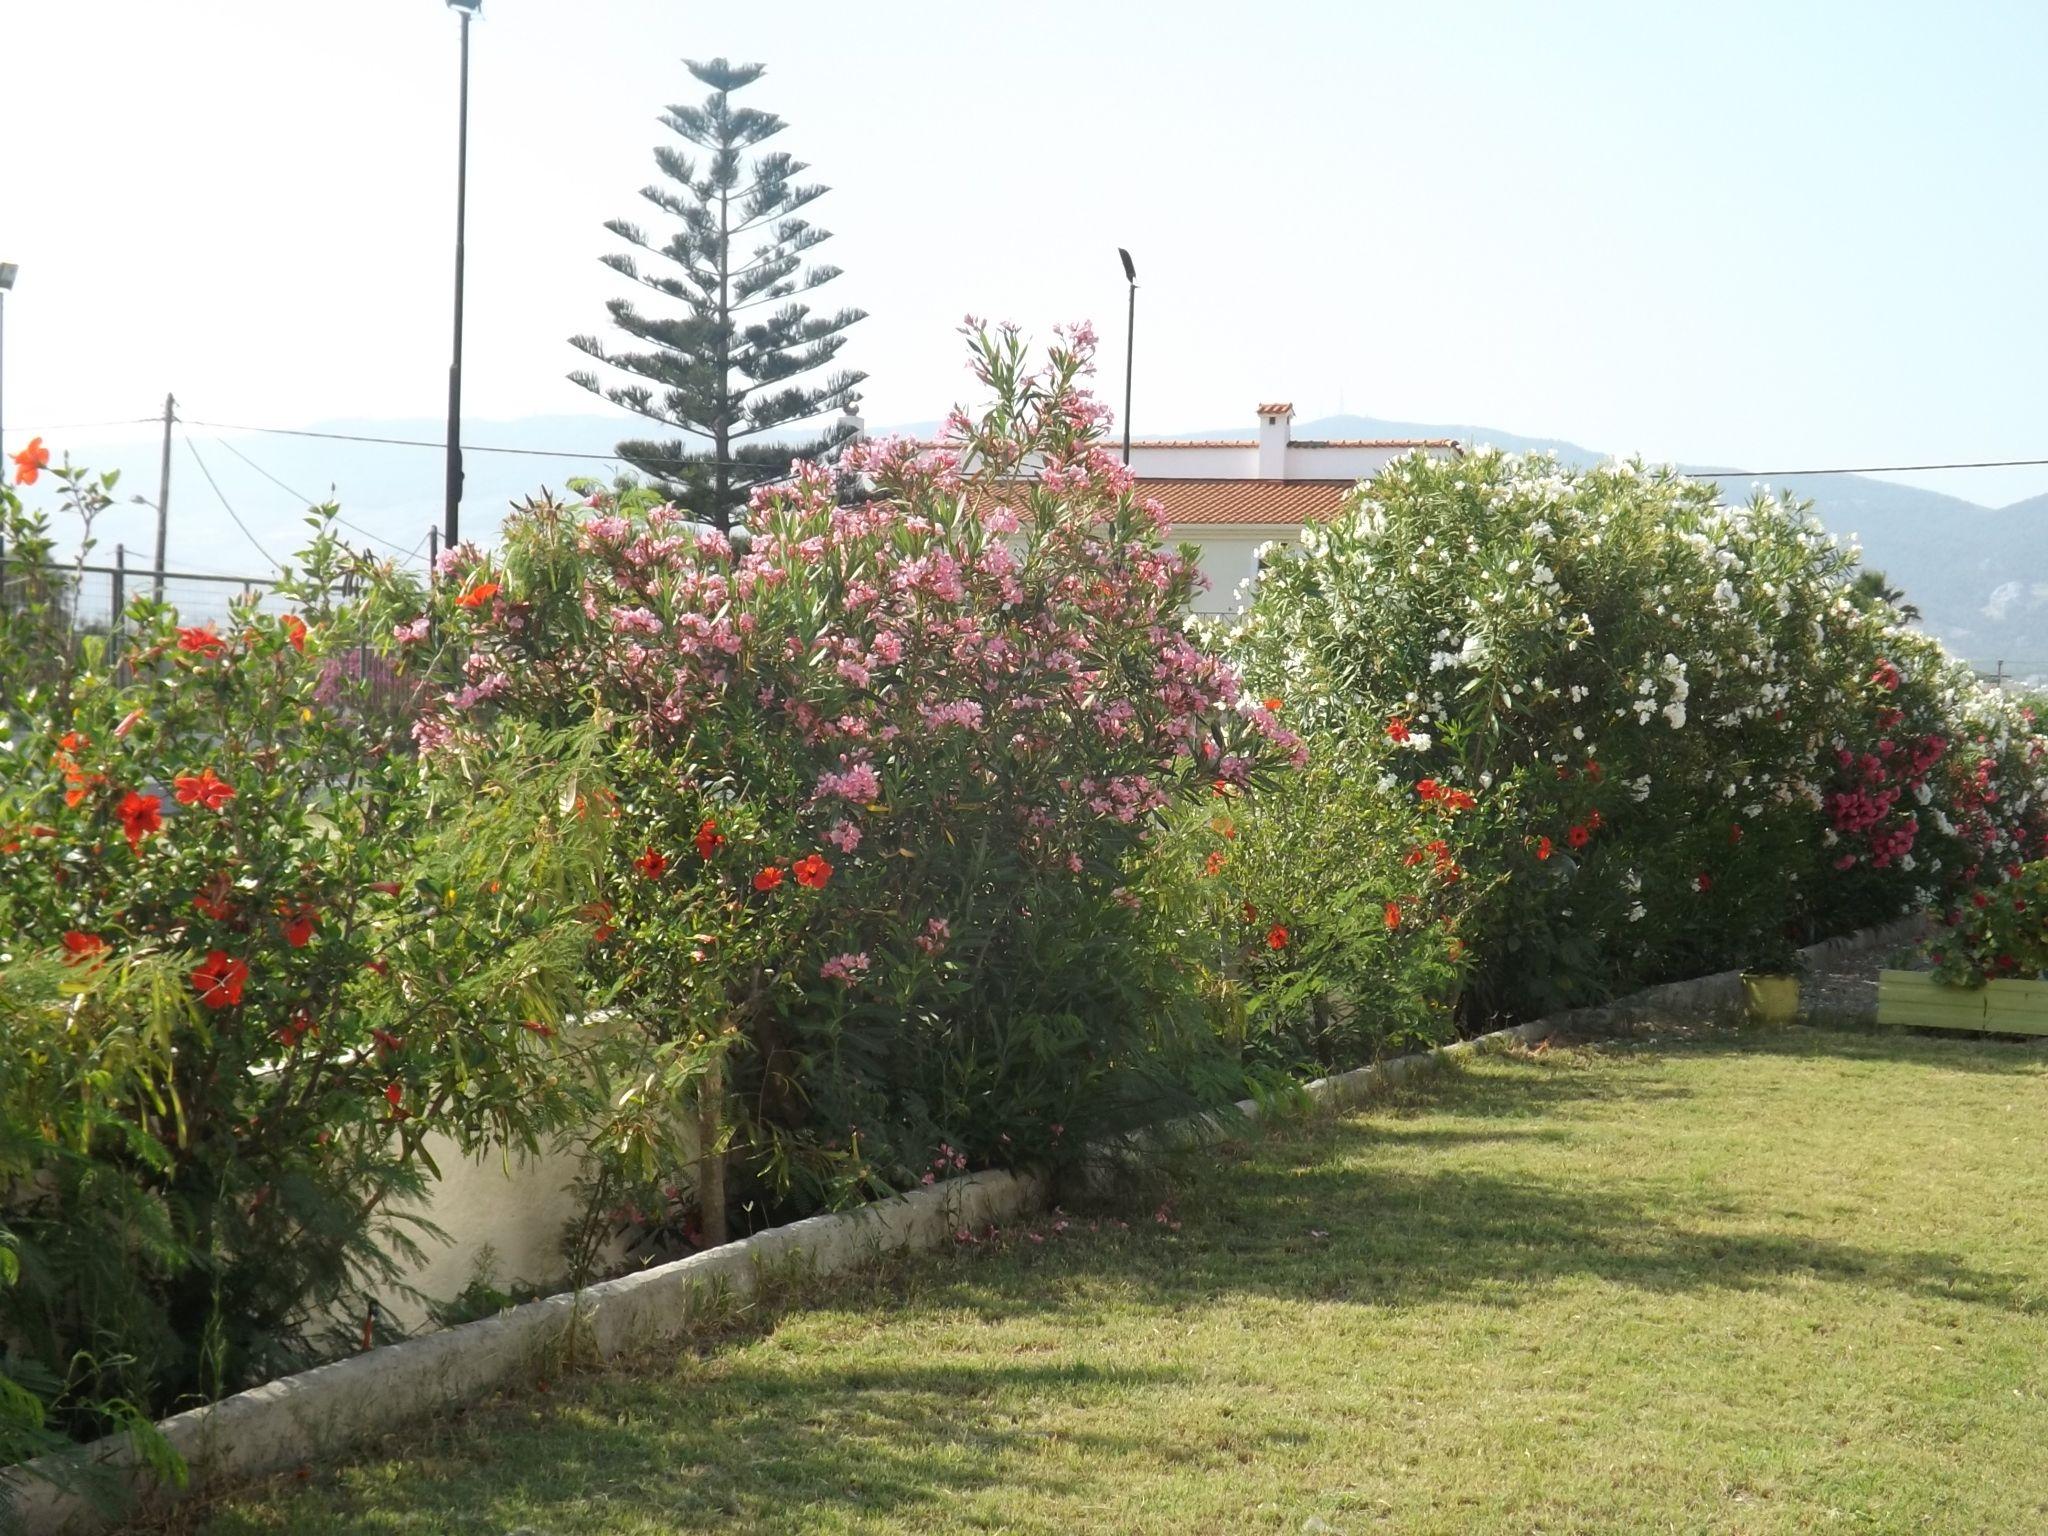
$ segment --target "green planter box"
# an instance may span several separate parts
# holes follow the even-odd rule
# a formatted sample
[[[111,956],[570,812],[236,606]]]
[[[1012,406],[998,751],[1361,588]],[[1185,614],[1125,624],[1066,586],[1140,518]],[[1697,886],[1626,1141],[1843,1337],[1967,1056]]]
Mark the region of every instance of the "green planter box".
[[[1880,972],[1878,1018],[1883,1023],[1913,1027],[2048,1036],[2048,981],[1994,980],[1979,988],[1961,988],[1942,984],[1926,972],[1886,970]]]

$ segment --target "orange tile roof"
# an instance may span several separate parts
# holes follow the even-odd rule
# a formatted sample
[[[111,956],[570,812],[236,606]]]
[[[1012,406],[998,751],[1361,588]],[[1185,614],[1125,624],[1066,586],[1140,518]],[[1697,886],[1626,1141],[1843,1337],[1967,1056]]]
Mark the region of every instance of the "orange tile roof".
[[[1329,448],[1428,449],[1462,450],[1462,442],[1451,438],[1427,439],[1386,439],[1289,439],[1288,448],[1325,449]],[[1256,439],[1247,437],[1232,439],[1134,439],[1132,449],[1233,449],[1249,451],[1257,447]]]
[[[1157,500],[1162,505],[1168,526],[1174,529],[1239,525],[1266,527],[1296,526],[1333,519],[1356,483],[1355,479],[1282,481],[1250,479],[1153,479],[1140,477],[1134,486],[1139,495]]]
[[[1294,408],[1292,402],[1279,402],[1277,403],[1260,403],[1256,409],[1256,414],[1263,416],[1270,415],[1293,415]]]

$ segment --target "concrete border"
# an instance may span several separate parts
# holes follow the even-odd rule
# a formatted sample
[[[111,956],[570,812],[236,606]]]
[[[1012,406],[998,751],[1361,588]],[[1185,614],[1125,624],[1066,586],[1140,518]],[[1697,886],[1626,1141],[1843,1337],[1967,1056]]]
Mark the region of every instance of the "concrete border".
[[[158,1426],[190,1468],[189,1492],[292,1468],[366,1443],[406,1419],[451,1409],[543,1371],[566,1355],[605,1359],[678,1337],[708,1309],[755,1294],[763,1277],[789,1265],[819,1275],[842,1271],[891,1252],[944,1246],[959,1229],[1004,1223],[1043,1206],[1048,1188],[1038,1175],[987,1170],[845,1212],[811,1217],[636,1274],[508,1309],[502,1314],[340,1360],[169,1418]],[[1301,1090],[1309,1104],[1330,1109],[1352,1105],[1448,1063],[1558,1036],[1613,1036],[1653,1020],[1725,1018],[1742,1007],[1740,972],[1729,971],[1647,989],[1605,1006],[1575,1010],[1310,1082]],[[154,1484],[123,1437],[82,1447],[81,1458],[137,1501],[110,1517],[83,1494],[34,1477],[38,1463],[0,1471],[1,1530],[10,1518],[28,1536],[85,1536],[161,1508],[182,1495]],[[1266,1114],[1260,1102],[1248,1101],[1174,1123],[1104,1150],[1107,1162],[1154,1147],[1226,1133]],[[1906,942],[1919,930],[1917,918],[1802,950],[1808,963]]]

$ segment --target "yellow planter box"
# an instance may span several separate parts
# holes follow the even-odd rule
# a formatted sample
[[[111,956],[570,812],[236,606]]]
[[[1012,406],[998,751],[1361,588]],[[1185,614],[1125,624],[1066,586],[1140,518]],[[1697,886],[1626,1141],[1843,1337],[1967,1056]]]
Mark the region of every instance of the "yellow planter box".
[[[1886,970],[1879,972],[1879,1022],[1910,1027],[2048,1036],[2048,981],[1994,980],[1977,989],[1945,985],[1926,972]]]

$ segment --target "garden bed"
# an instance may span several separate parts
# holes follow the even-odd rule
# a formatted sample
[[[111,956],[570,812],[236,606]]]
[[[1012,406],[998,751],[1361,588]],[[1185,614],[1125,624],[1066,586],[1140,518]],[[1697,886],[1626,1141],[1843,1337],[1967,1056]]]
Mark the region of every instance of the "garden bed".
[[[2039,1036],[2048,1036],[2048,981],[1993,979],[1976,988],[1957,987],[1940,981],[1930,972],[1886,969],[1880,973],[1878,1018],[1881,1023],[1917,1028]]]

